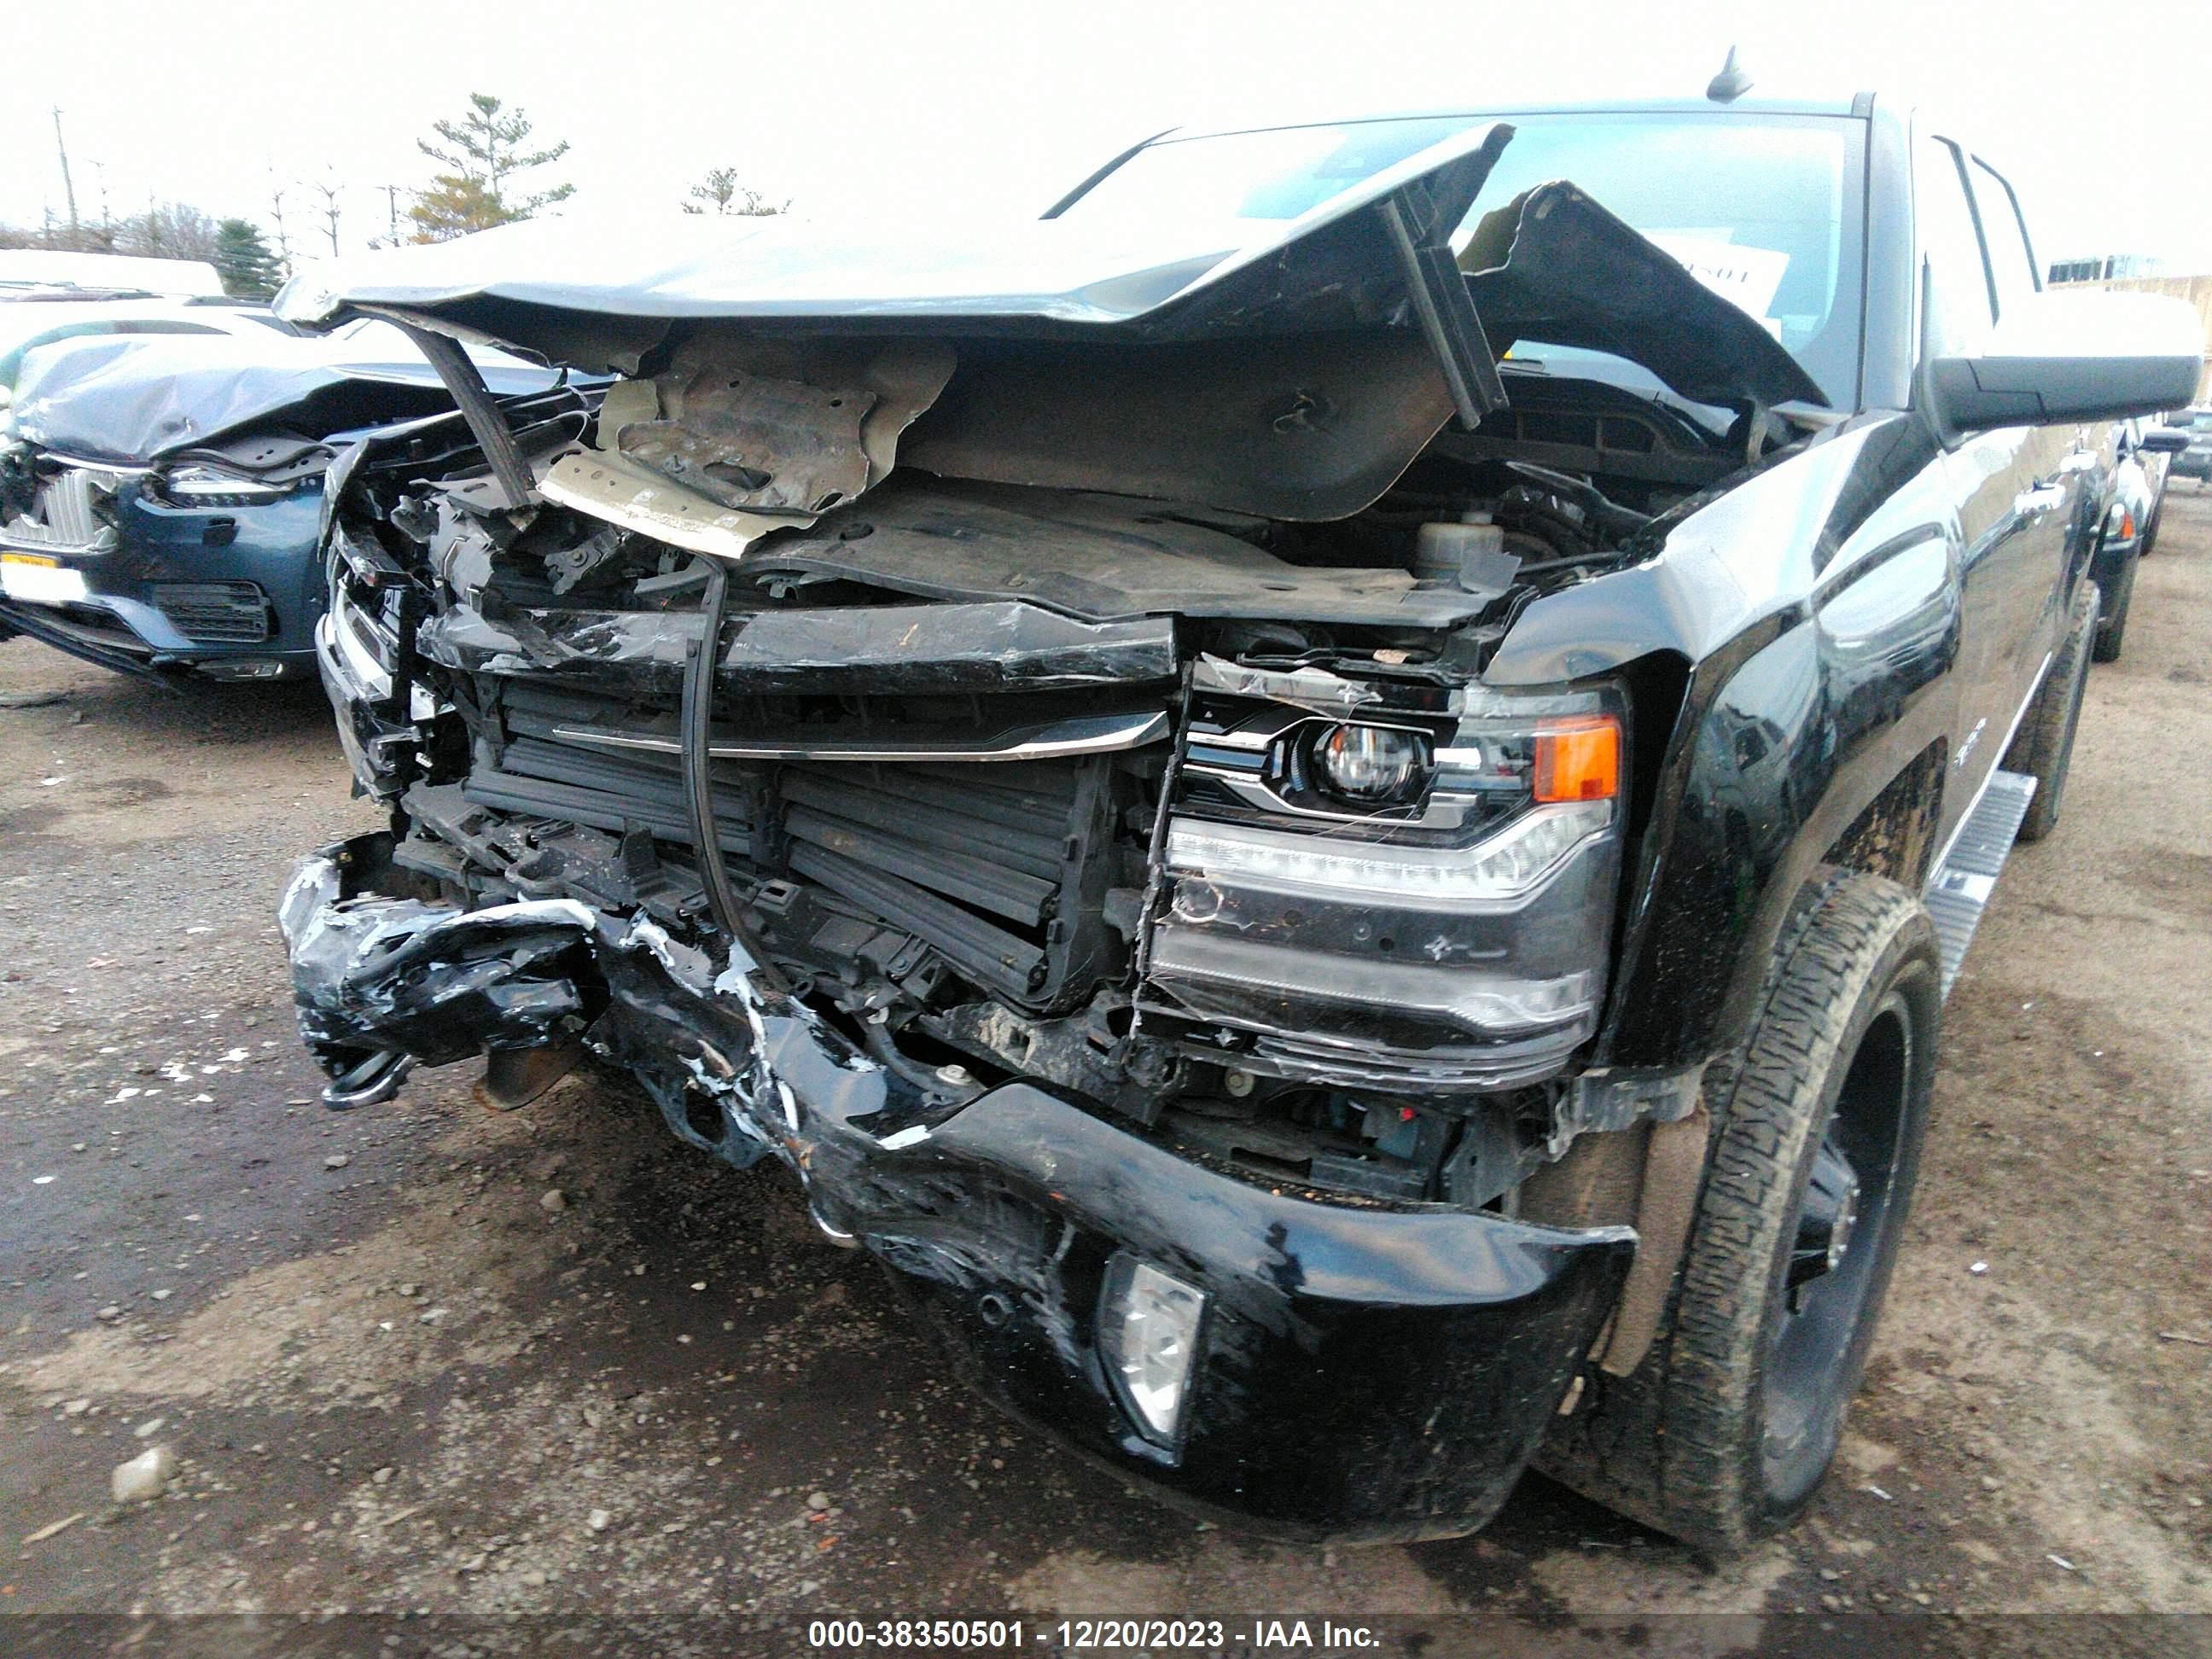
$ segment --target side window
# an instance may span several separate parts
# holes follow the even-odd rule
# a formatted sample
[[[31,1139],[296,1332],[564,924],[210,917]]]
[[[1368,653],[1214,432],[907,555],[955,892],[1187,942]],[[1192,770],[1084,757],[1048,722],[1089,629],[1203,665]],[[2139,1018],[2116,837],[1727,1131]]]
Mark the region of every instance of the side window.
[[[1999,314],[2002,316],[2037,290],[2035,267],[2014,194],[2005,180],[1984,163],[1976,159],[1971,169],[1974,197],[1995,281]]]
[[[1928,356],[1959,355],[1972,348],[1993,321],[1989,282],[1957,152],[1948,142],[1930,137],[1920,140],[1916,159],[1915,211],[1918,239],[1929,270],[1927,314],[1923,322],[1923,349]]]

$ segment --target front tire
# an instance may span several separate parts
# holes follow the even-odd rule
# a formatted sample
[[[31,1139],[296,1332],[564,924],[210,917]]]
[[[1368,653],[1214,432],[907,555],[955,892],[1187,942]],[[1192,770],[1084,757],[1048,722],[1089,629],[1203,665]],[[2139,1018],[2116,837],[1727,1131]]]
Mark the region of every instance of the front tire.
[[[2099,617],[2100,593],[2093,581],[2080,581],[2067,634],[2042,686],[2001,763],[2005,769],[2027,774],[2036,778],[2039,787],[2016,834],[2019,842],[2035,842],[2046,837],[2056,826],[2061,809]]]
[[[1838,870],[1808,888],[1778,951],[1763,1010],[1736,1061],[1708,1069],[1707,1107],[1714,1113],[1714,1147],[1667,1321],[1636,1371],[1623,1379],[1597,1376],[1595,1401],[1559,1426],[1540,1466],[1586,1495],[1703,1549],[1736,1550],[1792,1521],[1812,1499],[1835,1455],[1846,1407],[1861,1378],[1912,1193],[1931,1093],[1941,997],[1936,938],[1915,896],[1881,877]]]
[[[2111,663],[2120,659],[2131,599],[2141,556],[2141,550],[2128,558],[2109,592],[2100,598],[2100,616],[2096,629],[2091,658],[2096,663]]]

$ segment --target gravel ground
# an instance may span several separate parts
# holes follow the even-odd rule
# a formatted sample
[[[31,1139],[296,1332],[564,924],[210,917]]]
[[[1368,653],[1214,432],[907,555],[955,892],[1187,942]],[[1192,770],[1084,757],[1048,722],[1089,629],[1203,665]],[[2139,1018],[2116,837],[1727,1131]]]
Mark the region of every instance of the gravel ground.
[[[1711,1564],[1532,1477],[1486,1534],[1459,1542],[1340,1552],[1266,1545],[1171,1515],[1029,1437],[949,1382],[867,1261],[824,1248],[781,1174],[727,1171],[674,1144],[628,1085],[580,1074],[526,1110],[496,1115],[471,1102],[471,1066],[418,1076],[392,1105],[333,1116],[295,1038],[271,903],[298,854],[367,824],[313,688],[149,690],[18,641],[0,647],[0,1612],[704,1614],[786,1641],[822,1613],[1312,1612],[1516,1616],[1486,1629],[1646,1647],[1656,1613],[1755,1614],[1730,1639],[1784,1646],[1848,1613],[1862,1649],[1941,1631],[1976,1652],[2036,1643],[2112,1653],[2136,1626],[1931,1620],[1924,1613],[2212,1612],[2212,1017],[2203,944],[2212,923],[2211,495],[2181,484],[2137,586],[2125,660],[2094,672],[2062,828],[2015,858],[1952,1002],[1924,1181],[1875,1358],[1837,1476],[1802,1526],[1743,1557]],[[155,1445],[173,1448],[179,1470],[159,1502],[118,1508],[110,1470]],[[2212,1620],[2157,1639],[2203,1643]]]

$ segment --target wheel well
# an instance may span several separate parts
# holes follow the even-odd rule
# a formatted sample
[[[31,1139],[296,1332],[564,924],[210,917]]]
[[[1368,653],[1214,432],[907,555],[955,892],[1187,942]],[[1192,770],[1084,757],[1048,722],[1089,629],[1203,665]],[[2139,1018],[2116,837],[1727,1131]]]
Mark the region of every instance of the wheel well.
[[[1617,670],[1630,700],[1635,726],[1630,745],[1631,774],[1626,809],[1632,834],[1639,836],[1650,819],[1660,787],[1664,763],[1687,696],[1691,665],[1681,656],[1663,651],[1632,660]]]
[[[1941,805],[1947,745],[1939,739],[1913,758],[1858,815],[1823,855],[1823,863],[1889,878],[1915,892],[1925,884]]]

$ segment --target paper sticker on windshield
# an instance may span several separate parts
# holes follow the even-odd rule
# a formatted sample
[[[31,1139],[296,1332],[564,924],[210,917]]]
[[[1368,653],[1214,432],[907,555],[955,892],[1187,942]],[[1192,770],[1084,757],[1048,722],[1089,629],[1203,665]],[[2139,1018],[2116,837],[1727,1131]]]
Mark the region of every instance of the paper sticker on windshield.
[[[1710,238],[1662,233],[1647,233],[1649,240],[1680,262],[1698,283],[1733,302],[1753,318],[1764,320],[1790,262],[1789,254],[1781,252],[1738,245]]]

